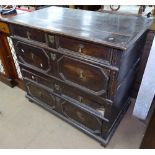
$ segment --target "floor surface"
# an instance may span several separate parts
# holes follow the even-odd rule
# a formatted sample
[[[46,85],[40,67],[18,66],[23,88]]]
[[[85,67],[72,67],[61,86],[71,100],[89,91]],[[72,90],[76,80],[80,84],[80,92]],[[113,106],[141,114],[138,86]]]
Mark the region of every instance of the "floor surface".
[[[103,149],[103,147],[96,141],[60,119],[38,106],[34,104],[29,102],[25,97],[25,92],[20,89],[16,87],[15,88],[11,88],[0,82],[0,148],[61,148],[74,148],[79,149],[77,148]],[[143,122],[135,118],[131,115],[132,113],[133,105],[131,105],[128,111],[118,127],[109,144],[106,148],[139,148],[146,128],[146,122]]]

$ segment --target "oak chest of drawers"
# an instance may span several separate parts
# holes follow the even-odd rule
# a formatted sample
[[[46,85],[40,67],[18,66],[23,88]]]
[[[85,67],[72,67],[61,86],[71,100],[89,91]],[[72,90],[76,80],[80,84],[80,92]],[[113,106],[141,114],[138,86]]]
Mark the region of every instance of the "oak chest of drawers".
[[[142,49],[145,42],[146,31],[150,24],[150,20],[136,16],[86,11],[55,7],[50,7],[45,9],[40,10],[30,13],[18,15],[10,20],[4,21],[9,23],[12,37],[18,60],[27,91],[27,98],[68,122],[79,129],[98,140],[103,144],[107,144],[128,106],[129,91],[136,71],[136,67],[139,61]]]

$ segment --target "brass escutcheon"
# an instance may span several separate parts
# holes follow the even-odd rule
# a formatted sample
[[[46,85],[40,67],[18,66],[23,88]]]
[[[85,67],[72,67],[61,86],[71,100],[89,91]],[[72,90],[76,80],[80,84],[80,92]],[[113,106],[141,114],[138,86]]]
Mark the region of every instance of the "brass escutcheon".
[[[85,45],[80,44],[79,47],[79,51],[78,49],[79,53],[82,53],[84,46]]]
[[[33,61],[34,59],[34,53],[31,53],[31,57]]]
[[[82,70],[80,70],[80,73],[79,78],[83,80],[86,78],[84,74],[84,71]]]
[[[39,96],[41,97],[42,96],[42,92],[40,90],[39,92]]]
[[[53,61],[56,60],[56,54],[52,53],[50,53],[51,57],[51,58]]]
[[[27,31],[27,37],[30,41],[30,35],[31,35],[29,31]]]
[[[78,95],[78,99],[81,104],[83,101],[83,97],[79,96]]]
[[[53,85],[55,86],[55,90],[59,91],[60,90],[60,86],[57,84]]]
[[[51,44],[54,44],[55,38],[54,40],[54,36],[50,35],[48,35],[49,41]]]

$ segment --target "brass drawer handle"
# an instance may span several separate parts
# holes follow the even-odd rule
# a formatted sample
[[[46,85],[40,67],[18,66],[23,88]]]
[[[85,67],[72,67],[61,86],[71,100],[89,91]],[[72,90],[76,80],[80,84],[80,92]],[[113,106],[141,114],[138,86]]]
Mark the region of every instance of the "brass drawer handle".
[[[41,96],[42,98],[42,92],[40,91],[38,93],[40,98]]]
[[[56,54],[52,53],[50,53],[51,57],[51,58],[54,62],[56,59]]]
[[[86,78],[86,77],[83,70],[80,70],[79,78],[83,80]]]
[[[84,46],[85,45],[80,44],[79,47],[79,51],[78,49],[79,53],[82,53]]]
[[[55,90],[60,91],[60,86],[57,84],[54,85],[55,89]]]
[[[87,121],[86,120],[82,113],[78,111],[77,110],[76,114],[79,119],[83,122]]]
[[[84,98],[80,96],[78,96],[78,99],[80,103],[83,103]]]
[[[33,61],[34,59],[34,53],[31,53],[31,57]]]
[[[25,32],[27,33],[27,37],[30,41],[30,37],[31,35],[29,31]]]

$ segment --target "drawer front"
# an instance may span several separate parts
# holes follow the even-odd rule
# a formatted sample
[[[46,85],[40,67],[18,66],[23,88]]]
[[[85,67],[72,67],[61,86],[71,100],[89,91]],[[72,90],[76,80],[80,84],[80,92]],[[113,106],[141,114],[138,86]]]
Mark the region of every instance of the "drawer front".
[[[63,83],[59,81],[49,77],[45,77],[44,75],[39,73],[35,71],[31,71],[26,69],[23,67],[21,67],[22,74],[24,79],[27,80],[32,81],[34,82],[42,85],[45,86],[55,93],[66,98],[70,100],[73,100],[77,102],[77,104],[81,104],[82,106],[84,105],[91,109],[95,110],[96,113],[107,119],[110,119],[111,117],[111,104],[107,101],[106,101],[101,98],[96,97],[85,93],[81,91],[76,88]]]
[[[56,54],[53,52],[48,51],[41,48],[24,43],[25,42],[17,41],[13,40],[16,51],[17,57],[18,57],[18,61],[25,65],[38,70],[42,71],[46,73],[50,72],[53,73],[54,71],[54,62],[56,58]]]
[[[101,68],[97,66],[91,64],[85,63],[87,62],[82,62],[78,60],[70,58],[66,56],[64,56],[60,58],[57,63],[58,65],[59,75],[62,79],[68,83],[72,84],[91,92],[96,94],[97,95],[105,94],[106,92],[109,76],[110,71],[107,69]]]
[[[22,67],[21,70],[23,78],[26,79],[30,80],[42,85],[47,87],[51,89],[52,90],[54,90],[54,82],[55,84],[54,79],[53,81],[50,77],[50,79],[45,77],[41,75],[38,74],[40,73],[35,73],[34,70],[32,74],[32,72],[27,70]]]
[[[45,34],[44,32],[36,29],[26,27],[18,25],[12,25],[11,27],[12,31],[12,33],[15,37],[16,36],[22,37],[29,40],[39,41],[38,42],[46,43],[46,39]]]
[[[110,48],[99,45],[91,44],[93,43],[88,43],[77,40],[70,38],[64,37],[60,37],[59,40],[59,44],[61,48],[70,50],[74,52],[76,52],[83,55],[99,59],[106,61],[108,62],[106,63],[110,62],[111,55],[111,51]]]
[[[61,100],[62,114],[66,117],[71,120],[75,123],[83,127],[85,127],[89,130],[94,133],[101,134],[102,120],[79,108],[75,106],[68,102],[64,101]]]
[[[8,25],[6,23],[0,22],[0,31],[8,34],[10,33]]]
[[[56,82],[54,85],[55,89],[55,91],[66,98],[68,98],[70,100],[75,100],[72,102],[76,101],[79,104],[83,106],[83,105],[88,107],[89,108],[93,109],[97,113],[103,117],[107,119],[111,118],[111,104],[109,102],[102,99],[98,97],[96,97],[92,95],[87,94],[74,87],[68,86],[68,85]]]
[[[39,101],[43,102],[44,104],[48,105],[52,108],[54,109],[55,107],[55,98],[51,93],[44,89],[31,82],[26,80],[26,85],[28,94],[32,97],[38,100]]]

